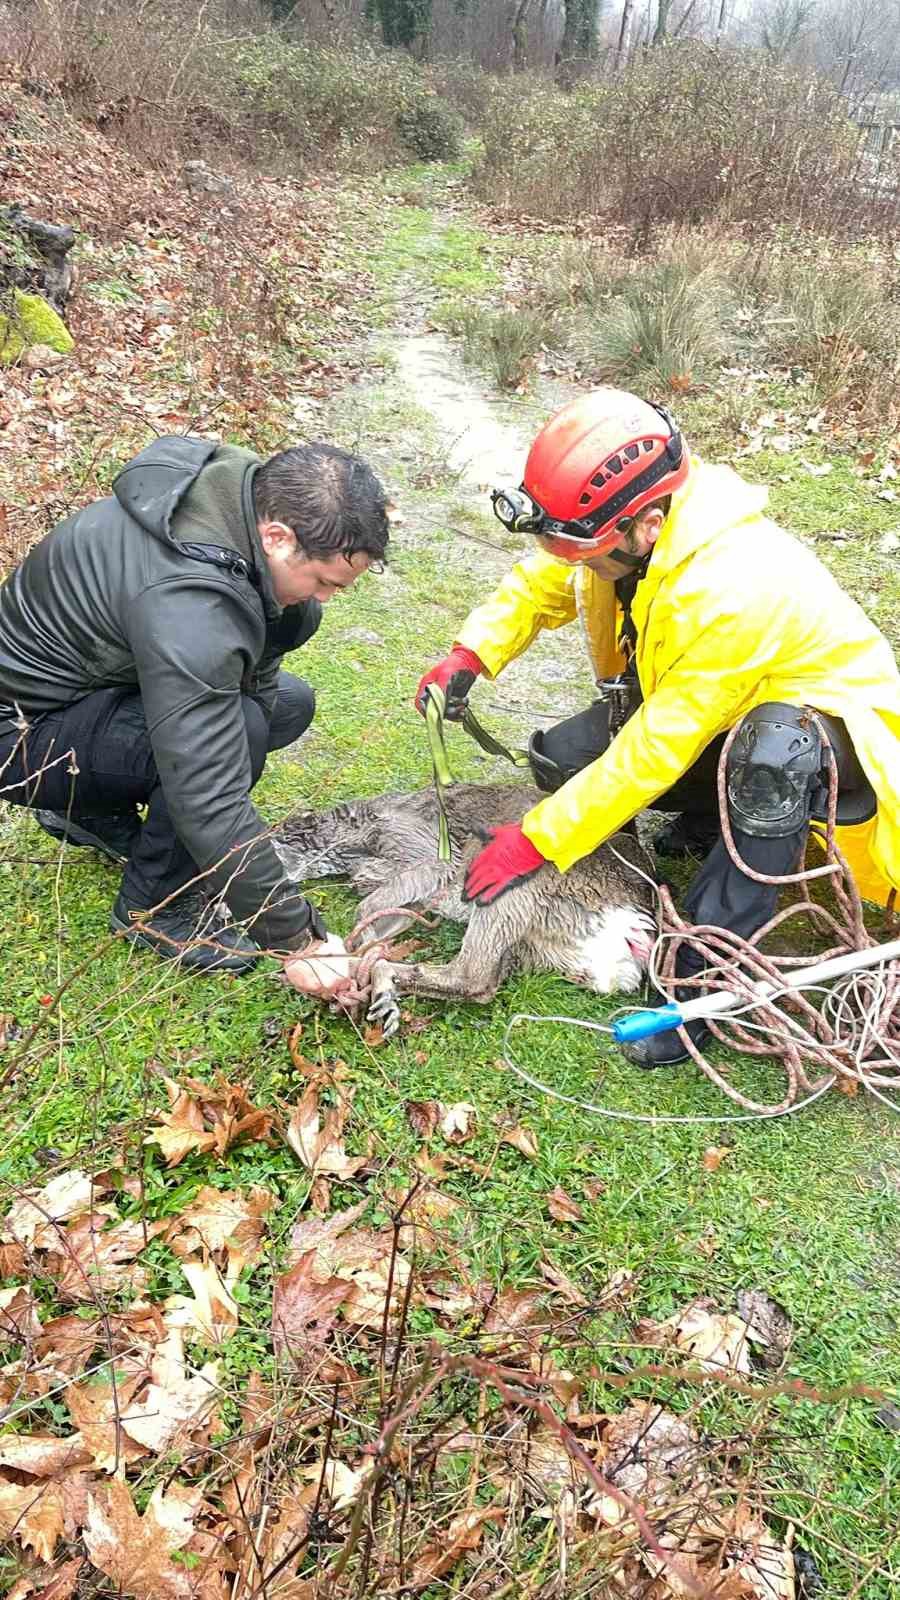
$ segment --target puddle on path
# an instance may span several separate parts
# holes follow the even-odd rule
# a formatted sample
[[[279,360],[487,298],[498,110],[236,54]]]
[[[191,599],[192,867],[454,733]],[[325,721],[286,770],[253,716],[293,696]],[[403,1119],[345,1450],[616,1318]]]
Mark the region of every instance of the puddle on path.
[[[529,441],[514,428],[498,418],[475,384],[456,371],[459,359],[448,338],[437,332],[394,335],[393,350],[398,376],[418,405],[431,414],[447,442],[447,464],[463,488],[483,494],[486,488],[521,482]]]

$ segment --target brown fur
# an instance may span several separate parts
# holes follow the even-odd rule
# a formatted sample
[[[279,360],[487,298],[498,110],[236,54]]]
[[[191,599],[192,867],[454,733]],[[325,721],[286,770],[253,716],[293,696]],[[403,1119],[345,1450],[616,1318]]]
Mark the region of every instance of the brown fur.
[[[634,836],[620,833],[562,874],[550,863],[485,907],[466,905],[461,897],[465,867],[487,839],[489,828],[520,819],[541,797],[537,790],[526,786],[458,784],[448,789],[446,799],[452,859],[444,864],[437,857],[437,802],[432,790],[347,802],[322,813],[297,814],[282,825],[276,842],[288,872],[297,882],[332,875],[346,876],[362,896],[357,923],[373,918],[364,938],[392,938],[413,924],[401,908],[430,912],[468,925],[460,953],[447,964],[380,963],[374,986],[374,1014],[393,1017],[398,993],[489,1002],[504,979],[514,971],[539,970],[557,973],[599,991],[637,988],[652,938],[653,893],[629,862],[652,874],[652,865]],[[585,958],[584,951],[602,949],[605,940],[613,951],[608,980]],[[637,939],[629,951],[618,931],[633,920]],[[623,960],[615,967],[617,941],[622,944]]]

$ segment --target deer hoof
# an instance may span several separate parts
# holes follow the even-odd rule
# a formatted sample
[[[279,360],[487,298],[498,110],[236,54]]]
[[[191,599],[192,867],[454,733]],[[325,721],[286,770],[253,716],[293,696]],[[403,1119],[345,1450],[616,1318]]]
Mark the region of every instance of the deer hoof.
[[[385,990],[378,994],[367,1011],[367,1023],[381,1027],[384,1039],[389,1039],[396,1035],[400,1027],[401,1017],[399,998],[394,990]]]

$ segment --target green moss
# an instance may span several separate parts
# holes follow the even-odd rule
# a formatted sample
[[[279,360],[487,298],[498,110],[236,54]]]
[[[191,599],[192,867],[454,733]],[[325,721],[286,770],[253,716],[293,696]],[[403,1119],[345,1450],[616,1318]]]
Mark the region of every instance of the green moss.
[[[67,354],[74,348],[74,341],[61,318],[48,302],[41,297],[14,290],[10,315],[0,313],[0,364],[9,365],[18,359],[24,349],[37,344],[46,345],[60,354]]]

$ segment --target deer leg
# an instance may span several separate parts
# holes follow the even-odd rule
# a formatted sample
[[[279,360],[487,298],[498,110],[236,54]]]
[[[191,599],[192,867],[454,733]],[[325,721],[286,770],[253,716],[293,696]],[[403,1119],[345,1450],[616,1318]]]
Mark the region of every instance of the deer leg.
[[[412,963],[397,963],[391,968],[396,993],[419,995],[433,998],[458,999],[486,1003],[493,999],[501,982],[515,966],[517,940],[500,903],[483,908],[475,907],[460,951],[456,957],[444,965]]]
[[[390,939],[414,925],[416,917],[402,915],[405,908],[427,908],[446,888],[455,872],[450,863],[428,862],[397,873],[364,898],[358,908],[356,925],[349,937],[352,942],[356,929],[367,923],[362,935],[365,943],[375,939]]]

